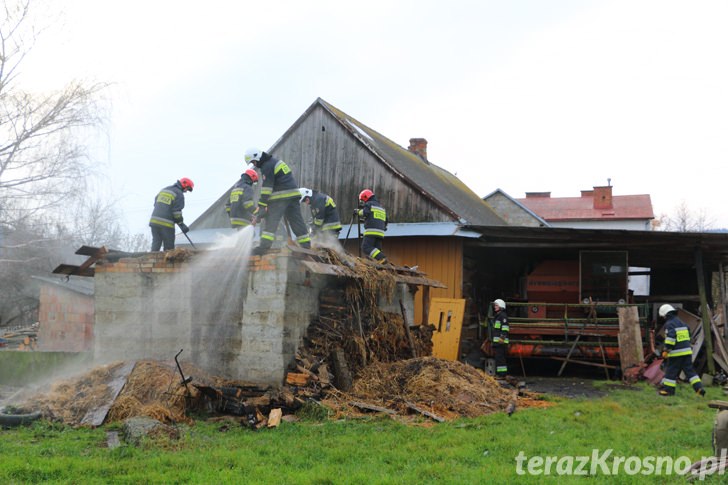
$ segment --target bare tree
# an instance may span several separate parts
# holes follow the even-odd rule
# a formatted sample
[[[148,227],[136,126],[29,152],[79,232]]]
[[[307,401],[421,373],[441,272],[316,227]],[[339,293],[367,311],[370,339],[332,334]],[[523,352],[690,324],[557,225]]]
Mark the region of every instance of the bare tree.
[[[84,135],[103,125],[102,95],[108,86],[104,83],[73,81],[61,88],[51,92],[40,93],[25,91],[17,81],[23,61],[30,54],[38,33],[31,19],[32,0],[9,0],[3,4],[0,21],[0,222],[12,227],[42,210],[67,198],[80,188],[94,169],[88,159]]]
[[[705,209],[691,210],[686,201],[683,200],[676,206],[673,215],[662,214],[657,225],[661,230],[675,232],[704,232],[710,230],[714,224],[713,219],[709,217]]]

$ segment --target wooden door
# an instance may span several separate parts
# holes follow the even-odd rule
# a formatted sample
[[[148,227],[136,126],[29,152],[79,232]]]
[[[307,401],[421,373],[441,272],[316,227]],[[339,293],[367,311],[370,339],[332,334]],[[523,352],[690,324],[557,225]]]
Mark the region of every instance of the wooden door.
[[[459,354],[459,347],[464,313],[465,305],[465,299],[440,298],[431,298],[428,323],[435,327],[432,338],[433,346],[433,356],[443,359],[457,361]]]

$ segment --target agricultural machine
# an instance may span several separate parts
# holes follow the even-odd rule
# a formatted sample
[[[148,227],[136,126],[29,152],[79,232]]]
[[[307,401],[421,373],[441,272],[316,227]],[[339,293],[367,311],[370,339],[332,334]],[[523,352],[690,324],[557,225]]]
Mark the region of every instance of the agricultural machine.
[[[634,304],[628,284],[629,270],[626,251],[581,251],[578,260],[548,260],[538,263],[520,284],[524,298],[506,299],[510,328],[509,356],[521,358],[545,357],[563,361],[559,375],[568,361],[612,369],[620,359],[619,350],[620,315],[631,314],[639,327],[639,335],[632,334],[643,349],[649,348],[648,304]],[[625,312],[619,308],[632,309]],[[488,316],[492,317],[492,307]]]

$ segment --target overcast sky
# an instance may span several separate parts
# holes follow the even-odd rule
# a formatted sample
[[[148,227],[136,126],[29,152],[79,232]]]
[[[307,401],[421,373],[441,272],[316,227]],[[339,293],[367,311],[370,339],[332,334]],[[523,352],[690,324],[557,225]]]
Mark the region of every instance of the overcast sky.
[[[111,119],[106,133],[98,139],[97,156],[107,169],[130,232],[146,232],[155,192],[183,176],[193,178],[197,188],[186,197],[185,221],[191,223],[240,176],[244,150],[249,146],[270,147],[318,96],[406,148],[411,137],[427,138],[429,160],[456,174],[480,197],[500,188],[516,199],[532,191],[550,191],[555,196],[578,196],[581,190],[611,182],[615,195],[650,194],[656,215],[671,214],[683,199],[693,211],[705,211],[716,227],[728,227],[728,207],[724,190],[728,142],[728,2],[543,0],[479,1],[249,1],[67,0],[51,3],[64,12],[46,33],[27,64],[28,79],[51,86],[73,77],[113,81]]]

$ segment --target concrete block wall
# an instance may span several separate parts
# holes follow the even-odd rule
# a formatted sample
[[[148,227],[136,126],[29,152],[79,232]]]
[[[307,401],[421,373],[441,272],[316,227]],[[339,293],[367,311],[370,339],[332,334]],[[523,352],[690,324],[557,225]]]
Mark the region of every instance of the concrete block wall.
[[[311,273],[286,250],[282,252],[251,258],[250,277],[243,312],[243,339],[240,351],[236,360],[234,371],[254,382],[278,384],[283,382],[288,364],[293,362],[296,351],[301,342],[311,320],[317,315],[320,289],[334,282],[331,278]]]
[[[39,327],[38,338],[38,350],[47,351],[72,352],[80,352],[89,351],[93,348],[94,334],[94,297],[55,285],[43,284],[40,289]]]
[[[150,358],[169,360],[182,348],[189,348],[190,336],[190,303],[183,303],[189,294],[189,279],[186,275],[187,262],[164,262],[164,253],[151,253],[141,258],[124,258],[112,263],[100,261],[96,264],[95,277],[95,294],[96,306],[94,356],[97,361],[105,361]]]

